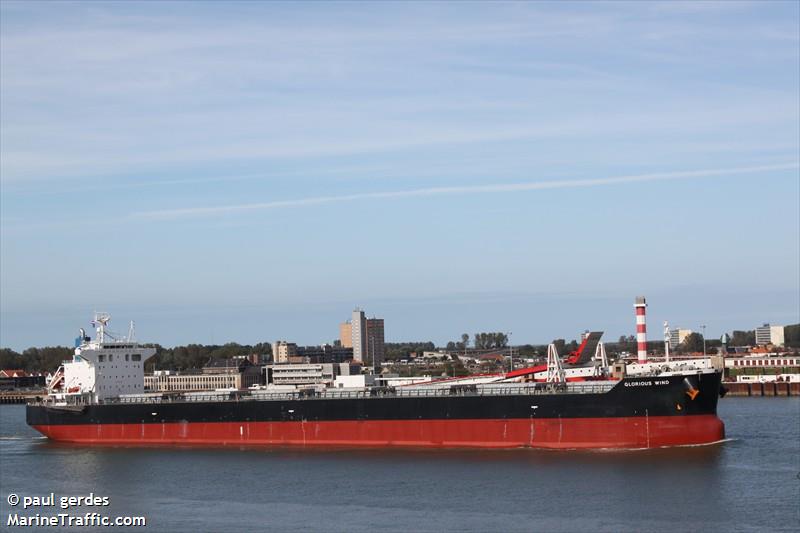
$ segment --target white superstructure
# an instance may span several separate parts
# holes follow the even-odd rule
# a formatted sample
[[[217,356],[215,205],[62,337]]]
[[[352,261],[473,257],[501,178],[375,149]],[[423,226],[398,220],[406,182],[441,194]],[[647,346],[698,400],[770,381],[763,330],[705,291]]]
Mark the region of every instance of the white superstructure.
[[[58,380],[61,390],[53,392],[57,399],[70,402],[77,401],[96,403],[108,398],[131,394],[142,394],[144,390],[144,363],[155,354],[155,349],[143,346],[134,340],[133,322],[127,336],[117,336],[106,329],[111,317],[106,313],[96,313],[92,322],[96,330],[96,339],[90,339],[81,328],[72,360],[63,362],[63,381]]]

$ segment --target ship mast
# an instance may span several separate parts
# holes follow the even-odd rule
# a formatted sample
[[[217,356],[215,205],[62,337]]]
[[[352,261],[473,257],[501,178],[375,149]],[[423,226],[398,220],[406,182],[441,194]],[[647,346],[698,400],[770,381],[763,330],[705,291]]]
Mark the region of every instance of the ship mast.
[[[107,325],[111,318],[110,314],[102,312],[95,312],[94,320],[92,322],[96,329],[97,335],[97,342],[101,344],[105,341],[105,329]]]
[[[546,382],[556,382],[561,383],[565,381],[565,373],[562,366],[560,357],[557,351],[555,344],[548,345],[547,360],[547,373]]]

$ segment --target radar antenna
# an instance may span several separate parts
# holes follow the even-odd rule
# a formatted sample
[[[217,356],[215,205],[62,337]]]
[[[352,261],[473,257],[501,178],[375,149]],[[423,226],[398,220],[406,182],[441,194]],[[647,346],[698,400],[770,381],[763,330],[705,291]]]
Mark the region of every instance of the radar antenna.
[[[106,334],[105,329],[107,325],[111,318],[110,314],[103,312],[95,312],[95,317],[91,323],[96,329],[97,335],[97,339],[99,343],[103,343],[105,335]]]

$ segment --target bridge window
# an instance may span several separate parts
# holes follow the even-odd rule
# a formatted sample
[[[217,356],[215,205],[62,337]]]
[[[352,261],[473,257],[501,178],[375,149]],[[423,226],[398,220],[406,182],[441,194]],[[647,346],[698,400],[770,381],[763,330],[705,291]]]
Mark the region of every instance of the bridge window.
[[[125,361],[129,361],[129,354],[125,354]]]
[[[108,354],[108,361],[111,362],[113,361],[113,354]]]
[[[140,361],[141,359],[141,355],[139,354],[132,354],[132,361]]]
[[[100,362],[104,362],[105,358],[106,357],[102,354],[101,353],[98,357],[98,361]]]

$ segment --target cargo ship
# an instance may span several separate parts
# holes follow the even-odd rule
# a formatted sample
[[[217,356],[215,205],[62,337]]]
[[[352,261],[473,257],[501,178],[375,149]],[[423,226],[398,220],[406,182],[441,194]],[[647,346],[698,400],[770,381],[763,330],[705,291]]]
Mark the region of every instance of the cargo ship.
[[[27,423],[52,440],[85,444],[144,445],[325,446],[521,448],[587,449],[592,448],[632,449],[715,443],[724,439],[724,425],[715,412],[721,392],[721,368],[709,359],[608,364],[602,344],[598,344],[593,357],[590,348],[598,334],[588,335],[578,351],[565,360],[550,346],[547,365],[492,375],[443,380],[408,386],[343,389],[311,387],[277,391],[267,389],[156,394],[144,391],[144,364],[156,351],[133,340],[133,327],[127,337],[110,336],[106,329],[109,315],[95,316],[96,337],[92,339],[81,330],[72,360],[64,363],[51,383],[49,396],[27,404]]]

